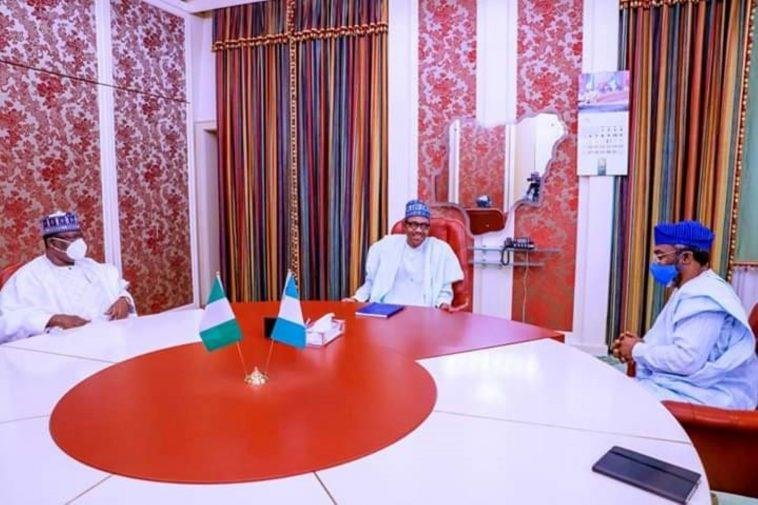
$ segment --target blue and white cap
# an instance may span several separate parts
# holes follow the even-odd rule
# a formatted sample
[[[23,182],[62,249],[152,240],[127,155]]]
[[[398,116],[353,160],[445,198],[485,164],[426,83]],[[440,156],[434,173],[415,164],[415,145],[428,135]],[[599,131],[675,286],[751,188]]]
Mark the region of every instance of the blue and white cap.
[[[412,200],[406,203],[405,219],[416,216],[423,217],[430,220],[431,218],[431,212],[429,208],[423,201],[417,200]]]
[[[41,222],[42,234],[45,236],[74,231],[80,231],[80,225],[76,214],[71,212],[66,212],[66,213],[58,211],[43,218]]]

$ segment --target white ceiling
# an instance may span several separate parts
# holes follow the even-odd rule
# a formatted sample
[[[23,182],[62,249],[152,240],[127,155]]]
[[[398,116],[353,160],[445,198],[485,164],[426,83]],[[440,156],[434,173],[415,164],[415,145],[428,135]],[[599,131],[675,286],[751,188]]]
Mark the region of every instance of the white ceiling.
[[[159,0],[159,2],[181,10],[190,13],[197,13],[230,6],[257,2],[266,0]],[[149,3],[159,3],[154,1],[153,1]]]

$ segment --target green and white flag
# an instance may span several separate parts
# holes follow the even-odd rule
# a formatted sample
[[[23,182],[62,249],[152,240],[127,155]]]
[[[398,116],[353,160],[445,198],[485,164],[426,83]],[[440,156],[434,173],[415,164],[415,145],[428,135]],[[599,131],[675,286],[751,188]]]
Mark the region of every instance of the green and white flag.
[[[200,325],[200,336],[204,344],[208,351],[212,351],[232,343],[240,341],[242,336],[241,330],[229,303],[224,291],[219,277],[216,275]]]

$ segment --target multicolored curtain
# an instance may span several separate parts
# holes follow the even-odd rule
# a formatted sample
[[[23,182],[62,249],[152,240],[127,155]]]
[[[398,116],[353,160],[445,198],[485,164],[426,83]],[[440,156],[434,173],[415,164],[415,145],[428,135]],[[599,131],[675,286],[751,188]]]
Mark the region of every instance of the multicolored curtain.
[[[620,0],[621,69],[630,69],[632,81],[629,176],[618,180],[614,213],[615,237],[612,254],[612,272],[608,335],[609,341],[622,330],[644,333],[664,303],[664,290],[655,284],[648,274],[654,227],[657,222],[696,218],[714,230],[716,237],[712,251],[712,268],[726,276],[733,247],[734,193],[741,156],[748,38],[753,7],[750,0]]]
[[[214,16],[214,49],[217,53],[217,99],[219,143],[222,273],[232,300],[278,299],[288,267],[295,271],[303,298],[336,299],[354,291],[362,280],[362,267],[368,246],[386,232],[387,212],[387,0],[270,0],[258,3],[217,10]]]

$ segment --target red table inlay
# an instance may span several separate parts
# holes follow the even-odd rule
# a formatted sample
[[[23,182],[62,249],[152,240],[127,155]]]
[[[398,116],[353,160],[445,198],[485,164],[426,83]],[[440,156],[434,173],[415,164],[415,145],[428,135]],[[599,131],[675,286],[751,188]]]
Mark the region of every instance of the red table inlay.
[[[387,446],[411,432],[430,414],[437,396],[433,378],[413,360],[423,357],[555,336],[554,332],[498,319],[468,314],[448,314],[430,309],[408,308],[388,321],[354,317],[355,304],[304,301],[304,316],[313,318],[330,311],[346,319],[346,335],[324,348],[299,350],[276,343],[269,371],[270,383],[258,388],[245,385],[235,345],[208,354],[201,344],[189,344],[142,355],[107,368],[78,384],[57,403],[49,425],[55,442],[73,458],[107,472],[150,480],[192,483],[241,482],[289,476],[337,465],[369,454]],[[245,335],[242,346],[248,366],[264,363],[270,342],[262,338],[262,315],[276,315],[278,303],[236,304],[234,308]]]

